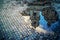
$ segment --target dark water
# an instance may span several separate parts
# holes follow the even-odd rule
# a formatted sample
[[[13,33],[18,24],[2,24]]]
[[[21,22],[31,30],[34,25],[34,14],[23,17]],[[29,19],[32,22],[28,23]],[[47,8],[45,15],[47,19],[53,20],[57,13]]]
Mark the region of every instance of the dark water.
[[[0,10],[2,8],[3,0],[0,0]]]

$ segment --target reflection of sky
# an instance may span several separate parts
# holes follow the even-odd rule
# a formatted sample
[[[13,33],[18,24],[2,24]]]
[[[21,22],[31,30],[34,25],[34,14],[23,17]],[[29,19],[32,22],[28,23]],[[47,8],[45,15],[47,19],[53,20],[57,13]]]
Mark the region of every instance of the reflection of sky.
[[[39,24],[43,26],[41,27],[46,30],[50,31],[55,28],[56,28],[57,25],[58,27],[58,21],[54,23],[52,23],[50,27],[48,27],[47,22],[44,18],[44,15],[43,17],[42,12],[40,12],[40,19]]]

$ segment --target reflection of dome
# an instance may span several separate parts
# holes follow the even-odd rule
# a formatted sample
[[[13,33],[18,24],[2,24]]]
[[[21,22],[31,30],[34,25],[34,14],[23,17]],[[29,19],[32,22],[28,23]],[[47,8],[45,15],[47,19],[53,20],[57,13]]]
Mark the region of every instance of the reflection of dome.
[[[42,15],[43,15],[45,20],[48,22],[48,26],[52,25],[51,24],[56,22],[57,20],[58,22],[58,16],[57,12],[52,8],[54,7],[47,7],[49,8],[44,8],[43,11]]]

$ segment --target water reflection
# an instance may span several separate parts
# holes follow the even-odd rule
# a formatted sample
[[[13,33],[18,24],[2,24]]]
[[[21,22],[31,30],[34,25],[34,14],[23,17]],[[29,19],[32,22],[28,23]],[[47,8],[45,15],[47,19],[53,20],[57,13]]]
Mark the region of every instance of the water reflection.
[[[52,23],[50,27],[47,25],[47,21],[44,19],[44,15],[43,17],[41,10],[40,12],[40,19],[39,24],[43,26],[41,27],[46,30],[51,31],[55,29],[57,26],[58,28],[59,22],[60,21],[56,21],[55,23]]]

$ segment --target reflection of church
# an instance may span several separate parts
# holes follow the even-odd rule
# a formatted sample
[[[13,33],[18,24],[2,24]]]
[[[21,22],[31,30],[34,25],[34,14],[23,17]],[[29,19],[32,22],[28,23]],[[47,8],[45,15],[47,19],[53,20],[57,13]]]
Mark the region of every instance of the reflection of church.
[[[57,12],[56,12],[54,7],[51,5],[55,4],[51,2],[53,1],[49,1],[45,0],[47,1],[41,0],[43,1],[40,0],[36,0],[38,1],[34,1],[30,3],[31,2],[27,3],[28,7],[26,11],[25,10],[23,14],[22,12],[23,17],[24,15],[27,16],[29,15],[32,22],[31,23],[32,26],[36,28],[37,27],[39,26],[39,21],[41,18],[39,14],[40,14],[40,10],[42,13],[42,14],[47,22],[48,22],[47,25],[50,26],[52,26],[50,25],[58,20]]]

